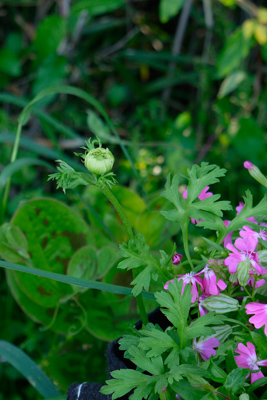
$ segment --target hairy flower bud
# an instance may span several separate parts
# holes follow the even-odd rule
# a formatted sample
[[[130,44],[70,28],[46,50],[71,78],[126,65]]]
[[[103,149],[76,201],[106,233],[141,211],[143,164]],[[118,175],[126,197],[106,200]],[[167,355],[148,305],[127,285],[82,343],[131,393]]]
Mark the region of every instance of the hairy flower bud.
[[[250,277],[250,275],[249,273],[251,269],[251,264],[250,259],[245,259],[247,260],[238,263],[237,268],[237,277],[240,285],[242,286],[246,286]]]
[[[238,302],[239,301],[234,298],[233,298],[221,293],[219,296],[210,296],[203,301],[203,304],[206,309],[210,311],[214,311],[218,314],[223,314],[228,312],[237,311],[240,307]]]
[[[257,167],[249,161],[245,161],[244,163],[244,167],[247,169],[248,169],[250,175],[257,181],[262,185],[267,188],[267,180],[265,176],[262,173],[258,167]]]
[[[249,400],[249,395],[245,393],[244,393],[239,396],[239,400]]]
[[[110,152],[108,148],[105,149],[101,147],[90,150],[87,154],[86,154],[84,162],[86,168],[92,173],[97,175],[101,175],[106,173],[110,171],[112,169],[114,162],[114,157],[112,153]]]

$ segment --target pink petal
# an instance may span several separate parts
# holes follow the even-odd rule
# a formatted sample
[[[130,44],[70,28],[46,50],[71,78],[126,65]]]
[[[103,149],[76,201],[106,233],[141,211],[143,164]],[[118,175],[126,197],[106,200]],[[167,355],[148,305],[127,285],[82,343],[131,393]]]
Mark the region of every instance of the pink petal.
[[[241,355],[239,356],[234,356],[237,366],[243,368],[249,368],[247,360],[247,356]]]
[[[256,373],[251,373],[251,384],[255,382],[255,381],[264,377],[263,373],[260,371]]]
[[[219,279],[217,283],[217,285],[221,291],[226,289],[227,288],[227,284],[223,281],[220,279]]]
[[[258,361],[257,364],[259,366],[267,366],[267,360],[260,360],[262,361]]]
[[[237,348],[236,352],[240,354],[242,356],[247,355],[245,356],[250,356],[251,354],[249,350],[244,344],[240,343],[239,343],[237,347]]]
[[[216,338],[210,338],[204,342],[203,343],[203,349],[205,349],[211,347],[218,347],[220,344],[219,340]]]

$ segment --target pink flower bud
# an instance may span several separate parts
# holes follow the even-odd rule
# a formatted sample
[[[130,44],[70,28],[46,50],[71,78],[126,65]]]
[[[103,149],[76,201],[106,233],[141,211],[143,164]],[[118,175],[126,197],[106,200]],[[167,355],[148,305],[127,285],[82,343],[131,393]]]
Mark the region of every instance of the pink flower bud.
[[[244,163],[244,167],[249,170],[251,170],[252,169],[254,165],[249,161],[245,161]]]
[[[181,260],[181,259],[183,256],[183,255],[176,253],[175,253],[172,258],[172,263],[173,265],[177,265],[180,264]]]

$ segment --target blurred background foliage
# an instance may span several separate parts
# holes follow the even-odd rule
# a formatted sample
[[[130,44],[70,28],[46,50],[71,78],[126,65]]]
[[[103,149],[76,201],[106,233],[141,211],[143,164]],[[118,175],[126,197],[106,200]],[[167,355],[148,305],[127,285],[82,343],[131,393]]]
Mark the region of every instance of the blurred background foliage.
[[[266,173],[267,53],[267,10],[265,1],[228,0],[1,0],[0,5],[0,143],[0,189],[2,194],[6,180],[5,176],[12,152],[18,116],[22,108],[43,89],[53,85],[68,84],[85,90],[102,104],[116,128],[130,156],[126,159],[118,141],[98,113],[79,99],[65,95],[52,95],[43,99],[35,106],[33,115],[23,129],[19,154],[21,159],[38,158],[52,165],[54,160],[59,158],[82,170],[82,166],[73,154],[91,136],[97,134],[116,156],[114,171],[122,188],[115,189],[133,226],[142,233],[153,250],[160,248],[171,251],[171,238],[176,238],[178,247],[181,243],[177,227],[170,228],[156,211],[165,204],[159,195],[169,172],[185,175],[190,164],[207,161],[229,169],[226,178],[214,189],[222,194],[222,198],[231,200],[234,208],[241,201],[245,190],[249,187],[257,201],[261,198],[262,191],[242,167],[245,160],[250,160]],[[73,381],[101,381],[105,379],[104,358],[106,342],[120,336],[125,326],[113,331],[114,319],[105,320],[107,314],[119,319],[131,309],[133,320],[138,318],[133,301],[100,292],[87,291],[63,305],[61,317],[57,318],[57,297],[48,305],[50,312],[42,315],[37,293],[28,297],[25,282],[19,274],[7,273],[8,289],[4,273],[1,269],[0,292],[1,304],[5,304],[1,323],[1,339],[8,340],[27,352],[47,373],[63,394]],[[104,246],[109,253],[109,263],[102,275],[93,278],[124,285],[129,278],[115,273],[117,244],[127,240],[119,221],[99,191],[91,187],[64,194],[55,190],[55,184],[46,180],[52,168],[22,163],[20,169],[13,174],[6,221],[11,222],[26,234],[32,261],[39,262],[56,254],[57,248],[67,253],[68,266],[59,257],[54,271],[80,275],[76,258],[93,257],[99,265],[99,253]],[[83,218],[87,239],[83,244],[86,254],[66,250],[66,242],[54,240],[52,228],[44,237],[46,218],[56,218],[58,207],[63,207],[61,213],[68,219]],[[0,400],[36,399],[36,392],[12,367],[3,362],[0,366]],[[41,221],[32,211],[32,202],[25,203],[17,212],[20,201],[51,197],[49,201],[36,200],[39,208],[47,216]],[[191,236],[193,245],[199,245],[199,228],[192,227]],[[44,255],[39,254],[44,242],[52,244]],[[10,260],[11,255],[0,248],[1,258]],[[56,205],[50,203],[59,200],[70,206]],[[75,320],[64,320],[64,311]],[[88,304],[95,310],[90,316]],[[22,259],[12,261],[27,264]],[[62,296],[63,286],[57,288]],[[109,310],[102,306],[109,302]]]

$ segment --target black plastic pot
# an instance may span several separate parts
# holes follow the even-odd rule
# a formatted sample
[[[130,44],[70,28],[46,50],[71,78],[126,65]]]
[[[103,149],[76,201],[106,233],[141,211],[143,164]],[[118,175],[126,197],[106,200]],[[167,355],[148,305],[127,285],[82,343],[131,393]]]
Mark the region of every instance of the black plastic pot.
[[[79,384],[81,383],[75,383],[70,386],[67,396],[67,400],[111,400],[111,395],[102,395],[99,391],[104,384],[100,383],[85,383]],[[135,365],[129,360],[124,358],[124,351],[119,350],[119,346],[118,342],[120,338],[119,338],[109,344],[107,351],[107,357],[108,377],[111,378],[110,374],[113,370],[135,368]],[[148,315],[149,323],[158,324],[164,331],[171,324],[167,319],[161,312],[159,308]],[[138,321],[135,325],[136,329],[140,329],[142,325],[142,321]],[[129,400],[129,394],[120,398],[122,400]]]

